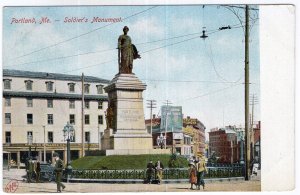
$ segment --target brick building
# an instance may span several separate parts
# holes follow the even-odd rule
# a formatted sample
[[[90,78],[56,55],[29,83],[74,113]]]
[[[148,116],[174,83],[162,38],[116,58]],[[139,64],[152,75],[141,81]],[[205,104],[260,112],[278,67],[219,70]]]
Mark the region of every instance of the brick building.
[[[209,154],[211,155],[214,153],[217,158],[218,158],[218,162],[223,163],[235,163],[239,162],[239,145],[237,139],[237,134],[231,126],[229,126],[225,128],[221,128],[217,130],[215,128],[210,132],[209,133]]]

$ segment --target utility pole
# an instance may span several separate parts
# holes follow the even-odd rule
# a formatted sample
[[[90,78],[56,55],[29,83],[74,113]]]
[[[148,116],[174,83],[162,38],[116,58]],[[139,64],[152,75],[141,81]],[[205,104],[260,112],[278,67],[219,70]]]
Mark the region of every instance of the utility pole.
[[[156,105],[156,100],[146,100],[148,101],[147,105],[148,103],[148,107],[146,108],[150,108],[150,133],[152,137],[152,118],[153,120],[152,113],[152,109],[157,107],[155,107]]]
[[[165,148],[166,150],[167,140],[167,133],[168,123],[169,105],[172,104],[169,100],[166,100],[165,105],[167,106],[166,109],[166,118],[165,133],[165,137],[166,141],[165,144]]]
[[[85,118],[84,113],[84,104],[85,106],[84,101],[84,73],[82,73],[82,103],[81,101],[82,105],[82,114],[81,112],[82,116],[81,129],[82,137],[81,135],[82,139],[82,150],[81,157],[84,157],[85,156],[84,152],[85,154],[84,147],[85,149],[84,144],[84,124],[85,120],[84,116]]]
[[[44,156],[43,154],[44,158],[44,163],[46,163],[46,151],[45,138],[46,135],[45,134],[46,133],[45,129],[45,125],[43,125],[44,132],[44,146],[43,144],[44,152]]]
[[[250,138],[251,142],[251,160],[254,159],[255,144],[254,135],[253,129],[254,123],[254,104],[255,106],[258,102],[258,98],[257,100],[256,94],[252,94],[252,102],[250,104],[252,107],[251,122],[251,137],[250,135],[251,139]]]
[[[246,155],[246,159],[245,176],[245,180],[250,180],[250,148],[249,129],[249,7],[250,6],[246,5],[245,14],[246,25],[245,26],[245,135]]]

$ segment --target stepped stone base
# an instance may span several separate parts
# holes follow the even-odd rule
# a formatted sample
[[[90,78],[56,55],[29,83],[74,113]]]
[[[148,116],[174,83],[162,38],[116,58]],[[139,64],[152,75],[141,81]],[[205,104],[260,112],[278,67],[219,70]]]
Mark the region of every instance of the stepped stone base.
[[[104,89],[108,94],[109,102],[109,106],[113,111],[113,120],[111,129],[106,129],[102,138],[102,150],[106,150],[106,155],[121,155],[152,154],[169,154],[171,150],[153,150],[152,135],[147,132],[145,125],[143,102],[142,92],[146,89],[146,85],[139,80],[134,74],[117,74],[108,85]]]

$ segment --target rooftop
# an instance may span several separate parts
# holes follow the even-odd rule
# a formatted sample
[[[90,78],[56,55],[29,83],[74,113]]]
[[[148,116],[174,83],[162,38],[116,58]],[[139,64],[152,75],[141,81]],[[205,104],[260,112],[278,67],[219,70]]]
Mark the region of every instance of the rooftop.
[[[72,75],[56,73],[39,72],[27,71],[17,70],[7,69],[3,69],[3,78],[4,76],[19,77],[31,78],[46,79],[60,80],[75,81],[81,81],[81,76],[77,75]],[[86,82],[92,82],[108,84],[111,81],[104,79],[102,79],[97,77],[89,76],[85,76],[84,78]]]

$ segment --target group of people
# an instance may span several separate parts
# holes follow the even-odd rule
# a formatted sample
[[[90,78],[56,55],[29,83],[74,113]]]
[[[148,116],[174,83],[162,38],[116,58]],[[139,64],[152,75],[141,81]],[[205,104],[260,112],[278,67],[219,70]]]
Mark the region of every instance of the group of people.
[[[30,183],[32,182],[32,178],[33,172],[36,176],[36,181],[37,183],[40,182],[40,171],[41,173],[40,161],[38,160],[32,160],[31,156],[30,158],[26,160],[26,166],[27,178],[27,182]],[[63,171],[64,167],[63,162],[59,157],[58,153],[54,153],[53,156],[55,160],[55,166],[54,171],[55,175],[55,179],[57,186],[57,192],[61,192],[61,189],[65,189],[65,185],[61,182],[62,180]]]
[[[40,171],[41,173],[40,161],[38,160],[32,160],[31,156],[30,158],[26,160],[26,165],[25,163],[27,175],[27,182],[30,183],[32,182],[32,175],[35,174],[36,178],[36,183],[40,182]]]
[[[146,180],[147,179],[146,183],[150,184],[154,181],[158,183],[156,184],[160,184],[162,180],[163,176],[163,171],[164,167],[161,161],[159,160],[154,164],[156,165],[153,165],[153,161],[152,163],[151,159],[147,165],[147,170],[146,172],[147,176]],[[153,177],[154,175],[154,179]]]
[[[189,180],[191,185],[190,189],[194,189],[193,186],[195,185],[197,190],[200,190],[200,186],[202,185],[204,190],[205,186],[204,177],[204,175],[207,171],[207,169],[205,163],[205,158],[203,157],[201,157],[197,159],[194,156],[193,159],[190,160],[189,165]]]

